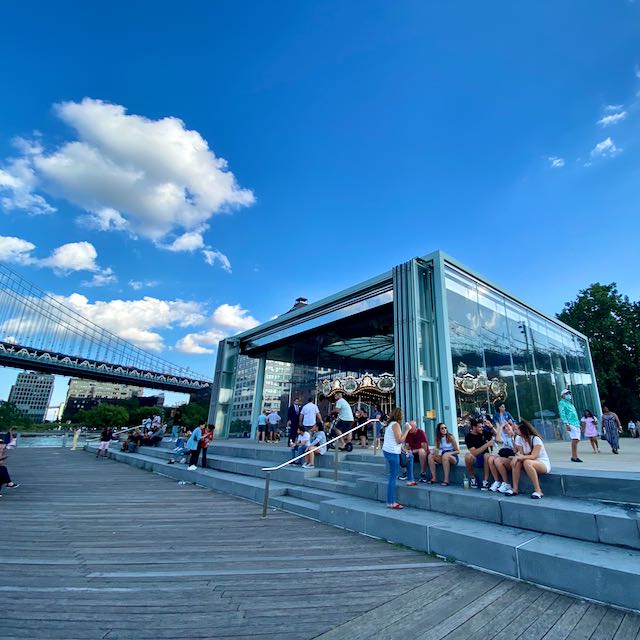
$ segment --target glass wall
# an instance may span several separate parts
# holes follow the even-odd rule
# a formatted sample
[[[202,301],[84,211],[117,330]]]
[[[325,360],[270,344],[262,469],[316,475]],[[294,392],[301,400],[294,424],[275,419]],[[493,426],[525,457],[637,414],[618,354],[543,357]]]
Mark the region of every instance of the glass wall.
[[[497,402],[504,401],[508,411],[515,417],[530,420],[546,439],[563,439],[566,435],[558,415],[558,399],[563,388],[572,388],[577,411],[581,415],[585,408],[599,414],[599,404],[586,340],[450,265],[445,266],[445,275],[449,327],[458,427],[461,438],[467,432],[469,419],[483,410],[493,414]]]

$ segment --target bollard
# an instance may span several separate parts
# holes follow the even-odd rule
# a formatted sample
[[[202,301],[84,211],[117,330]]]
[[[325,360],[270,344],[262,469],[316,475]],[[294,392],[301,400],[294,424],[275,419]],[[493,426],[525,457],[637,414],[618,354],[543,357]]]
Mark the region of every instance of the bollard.
[[[66,441],[67,435],[66,430],[63,434],[62,443],[62,448],[66,448]]]
[[[265,483],[263,503],[262,518],[266,518],[267,514],[268,507],[269,491],[270,478],[271,472],[267,471],[265,478]]]

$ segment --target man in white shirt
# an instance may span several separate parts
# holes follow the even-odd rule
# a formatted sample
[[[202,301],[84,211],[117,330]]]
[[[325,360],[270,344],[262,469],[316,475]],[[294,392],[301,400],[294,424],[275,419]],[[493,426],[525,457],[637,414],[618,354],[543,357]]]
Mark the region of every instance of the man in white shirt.
[[[351,429],[354,425],[354,419],[353,412],[350,405],[343,397],[341,392],[337,392],[335,395],[335,408],[338,413],[338,417],[334,427],[336,434],[339,435]],[[339,446],[344,448],[344,440],[348,441],[352,441],[353,434],[349,433],[345,438],[338,441]]]
[[[636,423],[632,420],[630,420],[628,424],[628,429],[630,437],[635,437],[636,425]]]
[[[302,464],[303,468],[314,468],[314,464],[315,454],[324,455],[327,449],[326,444],[327,440],[323,425],[319,425],[315,424],[311,431],[311,440],[307,450],[307,454],[305,457],[305,464]]]
[[[307,431],[316,424],[318,423],[322,424],[322,418],[318,408],[314,401],[314,397],[309,397],[307,402],[303,407],[300,413],[300,420],[301,426],[305,427]]]
[[[310,443],[310,433],[302,426],[298,426],[298,435],[296,440],[294,444],[291,448],[291,459],[303,454]],[[300,459],[292,464],[301,465],[304,459]]]
[[[267,417],[268,428],[267,441],[274,442],[276,441],[276,436],[277,428],[281,420],[279,414],[275,411],[271,411]]]

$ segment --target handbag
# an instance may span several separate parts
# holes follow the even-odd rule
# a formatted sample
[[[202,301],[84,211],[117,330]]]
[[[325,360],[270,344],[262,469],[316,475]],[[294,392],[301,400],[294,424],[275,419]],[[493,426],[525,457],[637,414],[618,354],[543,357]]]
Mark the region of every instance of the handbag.
[[[516,455],[514,450],[512,448],[506,447],[502,447],[498,452],[499,457],[508,458]]]
[[[601,440],[606,441],[607,439],[605,433],[603,432],[600,437]]]

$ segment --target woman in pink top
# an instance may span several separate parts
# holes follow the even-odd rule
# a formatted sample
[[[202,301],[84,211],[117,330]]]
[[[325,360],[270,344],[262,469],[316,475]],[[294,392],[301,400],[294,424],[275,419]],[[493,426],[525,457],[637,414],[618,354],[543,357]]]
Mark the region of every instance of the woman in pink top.
[[[594,453],[600,453],[598,439],[599,435],[596,424],[597,424],[596,420],[591,411],[585,410],[581,419],[582,427],[583,425],[584,436],[589,439]]]

